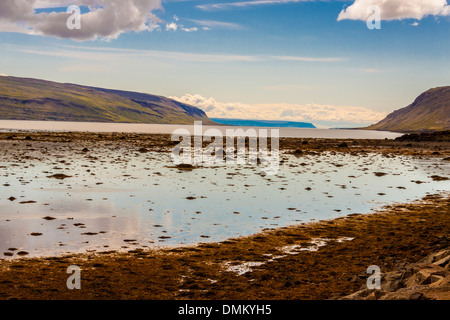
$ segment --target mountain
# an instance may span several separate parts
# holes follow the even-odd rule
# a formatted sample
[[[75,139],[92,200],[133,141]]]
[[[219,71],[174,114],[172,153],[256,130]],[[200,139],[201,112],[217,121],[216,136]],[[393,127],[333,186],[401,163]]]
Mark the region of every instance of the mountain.
[[[235,119],[214,118],[210,119],[217,123],[225,125],[240,126],[245,126],[254,127],[252,126],[261,127],[279,127],[288,128],[286,127],[293,128],[317,128],[313,124],[309,123],[300,122],[286,121],[264,120],[253,120]]]
[[[92,122],[143,123],[176,124],[191,124],[195,121],[201,121],[205,124],[214,124],[203,111],[197,108],[165,97],[133,92],[97,88],[71,84],[65,84],[35,79],[6,76],[0,76],[0,119],[7,120],[75,121]]]
[[[450,86],[444,87],[438,87],[427,91],[420,95],[411,105],[393,112],[380,122],[365,129],[390,131],[409,132],[422,132],[450,130]]]

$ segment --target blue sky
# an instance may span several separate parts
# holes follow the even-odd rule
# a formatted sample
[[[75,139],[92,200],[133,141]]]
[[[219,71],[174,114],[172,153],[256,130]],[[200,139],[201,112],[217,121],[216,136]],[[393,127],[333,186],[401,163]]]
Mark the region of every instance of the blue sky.
[[[214,117],[279,120],[309,121],[322,126],[359,125],[377,122],[390,112],[411,103],[417,95],[430,88],[450,84],[450,18],[446,0],[411,0],[409,9],[403,0],[390,0],[390,6],[385,6],[381,0],[332,1],[259,0],[241,1],[179,1],[139,0],[120,1],[89,0],[57,1],[31,0],[33,9],[11,7],[12,0],[5,0],[0,6],[10,3],[10,7],[0,10],[0,74],[36,78],[164,95],[198,106]],[[68,15],[64,10],[70,4],[82,5],[81,30],[69,30],[65,25]],[[378,4],[381,11],[381,29],[369,30],[366,24],[368,4]]]

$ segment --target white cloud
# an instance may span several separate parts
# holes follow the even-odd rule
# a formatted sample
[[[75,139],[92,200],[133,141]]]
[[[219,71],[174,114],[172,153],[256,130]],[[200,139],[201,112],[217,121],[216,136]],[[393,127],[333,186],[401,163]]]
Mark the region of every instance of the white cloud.
[[[186,32],[195,32],[199,30],[197,27],[187,27],[177,22],[180,20],[175,14],[173,18],[175,22],[167,23],[166,26],[165,30],[168,31],[175,31],[180,30]]]
[[[127,32],[139,32],[147,30],[153,30],[155,22],[159,22],[159,20],[152,12],[161,8],[161,0],[72,0],[68,1],[64,0],[55,1],[33,0],[2,0],[0,3],[0,31],[9,31],[66,38],[71,38],[77,40],[91,40],[99,38],[108,39],[115,39],[121,34]],[[88,6],[91,11],[82,15],[81,30],[69,30],[67,27],[67,19],[72,15],[64,12],[40,13],[36,14],[34,9],[54,7],[64,7],[70,5]]]
[[[178,101],[198,107],[206,112],[209,117],[216,118],[231,118],[246,119],[304,121],[310,122],[319,121],[366,123],[375,123],[385,118],[387,113],[374,111],[364,107],[340,106],[309,104],[302,105],[281,103],[277,104],[248,104],[236,102],[230,103],[219,102],[212,98],[206,98],[197,94],[193,95],[187,94],[182,97],[169,97]]]
[[[381,20],[395,20],[408,19],[408,18],[420,20],[424,17],[429,15],[436,16],[444,16],[450,14],[450,7],[447,3],[447,0],[355,0],[353,4],[341,11],[338,17],[337,21],[346,20],[361,20],[366,21],[372,13],[368,10],[369,6],[378,6],[381,10]]]
[[[166,24],[166,26],[165,30],[168,31],[177,31],[178,27],[178,25],[176,23],[172,22],[173,23]]]
[[[187,27],[183,27],[180,29],[186,32],[194,32],[198,31],[198,28],[197,27],[185,28]]]

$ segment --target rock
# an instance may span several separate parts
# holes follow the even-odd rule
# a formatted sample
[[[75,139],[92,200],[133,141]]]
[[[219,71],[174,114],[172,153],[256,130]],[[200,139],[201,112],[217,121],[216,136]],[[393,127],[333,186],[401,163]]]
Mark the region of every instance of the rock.
[[[441,285],[445,279],[445,277],[437,275],[431,275],[430,278],[430,287],[437,287]]]
[[[191,164],[182,163],[177,165],[176,164],[176,168],[180,170],[192,170],[196,168],[196,167]]]
[[[339,144],[338,147],[341,148],[348,148],[348,144],[345,142],[343,142]]]
[[[371,294],[373,290],[367,289],[363,289],[352,294],[344,297],[339,298],[339,300],[362,300]]]
[[[402,280],[404,280],[410,277],[414,274],[414,270],[411,266],[407,266],[403,268],[402,269]]]
[[[32,236],[42,236],[42,233],[34,232],[29,234]]]
[[[375,290],[369,294],[365,299],[366,300],[378,300],[386,294],[386,292],[378,290]]]
[[[380,298],[380,300],[418,300],[418,299],[423,297],[423,293],[420,292],[421,286],[416,286],[418,287],[410,288],[406,288],[390,293],[387,294]]]
[[[384,279],[388,281],[401,280],[403,276],[403,272],[399,271],[394,271],[396,272],[391,272],[386,274],[384,277]]]
[[[374,172],[375,176],[380,177],[387,175],[387,173],[381,172]]]
[[[450,263],[450,255],[446,257],[441,259],[441,260],[434,262],[433,264],[441,267],[444,268],[448,267]]]
[[[409,264],[405,261],[396,264],[394,271],[384,273],[381,282],[381,290],[369,290],[363,285],[360,290],[350,295],[338,298],[340,300],[436,300],[450,300],[450,248],[433,253],[417,263]],[[356,276],[348,279],[349,281],[356,282],[358,277]]]
[[[47,177],[50,178],[56,179],[60,180],[63,180],[67,178],[68,178],[72,177],[64,174],[55,174]]]
[[[431,284],[432,278],[430,277],[434,275],[445,276],[446,272],[447,271],[443,268],[435,265],[423,265],[421,269],[407,280],[405,284],[406,284],[406,287],[409,287],[420,284],[420,285],[425,284]]]
[[[409,296],[409,300],[427,300],[423,294],[424,293],[418,292],[414,292],[416,293],[413,293]]]
[[[401,281],[395,280],[391,280],[381,284],[382,291],[383,290],[389,292],[393,292],[403,287]]]
[[[449,178],[436,175],[431,176],[432,180],[435,181],[444,181],[449,180]]]
[[[450,256],[450,250],[442,250],[438,252],[430,255],[423,259],[418,262],[423,263],[429,264],[434,263],[434,262],[442,259],[448,256]]]

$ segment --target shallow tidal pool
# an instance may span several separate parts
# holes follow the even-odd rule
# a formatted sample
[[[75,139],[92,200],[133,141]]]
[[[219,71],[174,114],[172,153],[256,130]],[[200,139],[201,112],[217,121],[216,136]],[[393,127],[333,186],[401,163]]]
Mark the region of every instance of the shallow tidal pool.
[[[263,177],[256,165],[234,165],[226,164],[206,166],[192,170],[179,170],[172,165],[170,153],[125,151],[107,145],[88,151],[73,150],[66,144],[57,144],[50,150],[36,143],[25,150],[0,150],[0,258],[9,259],[19,257],[51,256],[69,253],[123,250],[160,246],[222,241],[229,238],[253,234],[267,228],[274,228],[339,217],[354,213],[369,213],[387,204],[416,200],[426,195],[450,190],[450,180],[436,181],[431,176],[448,177],[450,165],[440,159],[420,159],[404,156],[384,156],[380,154],[353,155],[346,153],[325,152],[320,155],[300,156],[282,154],[278,175]]]

